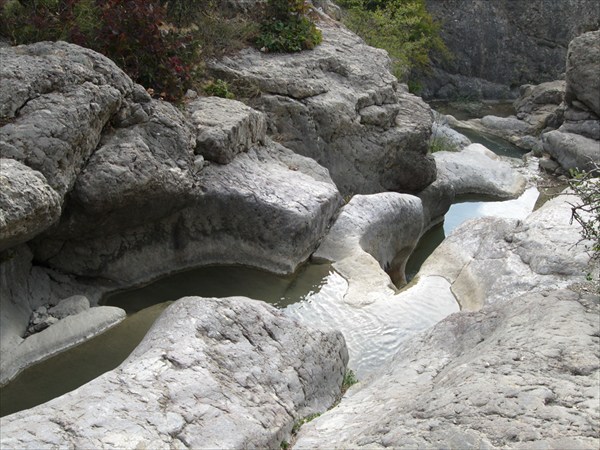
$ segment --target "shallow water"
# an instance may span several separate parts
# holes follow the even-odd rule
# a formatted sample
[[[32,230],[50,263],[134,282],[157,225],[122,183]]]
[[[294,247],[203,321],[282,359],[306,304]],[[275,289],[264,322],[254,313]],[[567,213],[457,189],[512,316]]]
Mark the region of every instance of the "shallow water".
[[[408,281],[413,279],[426,259],[451,232],[465,221],[481,217],[494,217],[518,219],[524,220],[536,207],[540,193],[536,187],[531,187],[526,190],[516,199],[501,201],[491,201],[479,196],[475,196],[458,198],[446,214],[443,223],[435,226],[423,235],[406,264],[406,277]]]
[[[288,315],[312,326],[345,330],[348,346],[357,357],[351,363],[358,374],[366,374],[380,366],[396,352],[407,338],[433,325],[458,309],[447,282],[439,277],[420,282],[404,291],[383,301],[357,307],[344,303],[344,296],[348,289],[348,282],[328,265],[307,264],[292,275],[280,276],[256,269],[236,266],[213,266],[176,273],[137,288],[110,294],[103,299],[102,304],[118,306],[126,310],[129,316],[117,326],[95,338],[23,371],[15,380],[0,389],[0,416],[35,406],[70,391],[119,365],[139,343],[155,320],[171,301],[190,295],[209,297],[243,296],[265,301],[285,310]],[[454,228],[470,218],[489,216],[523,219],[532,211],[539,194],[536,188],[529,188],[519,199],[504,201],[487,201],[481,198],[464,198],[452,205],[443,223],[429,230],[421,239],[406,267],[407,277],[410,281],[417,273],[422,263]],[[487,137],[471,133],[471,141],[481,143],[499,155],[521,158],[523,151],[510,148],[511,144],[495,137],[491,143],[486,141]],[[422,295],[426,288],[429,295]]]
[[[457,120],[466,120],[478,118],[488,115],[492,115],[500,117],[507,117],[515,114],[515,110],[512,102],[508,101],[479,101],[481,102],[434,100],[427,102],[431,107],[442,114],[454,116]]]
[[[133,350],[137,346],[156,319],[170,303],[163,303],[145,309],[129,316],[123,321],[106,332],[79,345],[28,368],[8,384],[0,389],[0,417],[38,405],[75,389],[102,374],[117,367]]]
[[[483,145],[497,155],[512,158],[521,159],[526,152],[526,151],[501,138],[495,136],[477,132],[472,130],[458,127],[454,129],[469,138],[474,143],[478,143]]]
[[[0,417],[8,414],[38,405],[72,390],[100,375],[117,367],[141,341],[158,316],[172,301],[185,296],[220,297],[243,296],[262,300],[280,308],[305,299],[318,292],[323,288],[332,272],[331,266],[327,264],[306,264],[293,275],[278,275],[257,269],[237,266],[212,266],[180,272],[164,277],[142,287],[110,294],[101,303],[121,307],[129,314],[124,321],[102,334],[71,349],[52,357],[25,370],[12,381],[0,389]]]

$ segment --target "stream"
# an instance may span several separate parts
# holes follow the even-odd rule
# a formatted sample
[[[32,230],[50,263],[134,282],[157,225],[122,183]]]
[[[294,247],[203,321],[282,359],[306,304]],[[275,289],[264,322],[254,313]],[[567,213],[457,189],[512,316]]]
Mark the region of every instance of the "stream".
[[[141,287],[113,293],[103,299],[102,304],[118,306],[126,310],[128,316],[123,322],[97,337],[24,370],[18,377],[0,389],[0,417],[35,406],[70,391],[119,365],[140,342],[154,321],[173,300],[190,295],[209,297],[243,296],[265,301],[309,322],[311,314],[323,315],[335,321],[339,316],[348,315],[348,311],[340,311],[340,299],[347,290],[348,283],[328,265],[306,264],[293,275],[281,276],[252,268],[235,266],[214,266],[180,272],[160,279]],[[481,198],[460,198],[449,210],[443,223],[434,227],[424,234],[407,264],[406,271],[409,280],[415,276],[423,262],[453,229],[470,218],[488,216],[524,218],[533,210],[539,193],[535,187],[530,187],[518,199],[505,201],[487,201]],[[396,302],[394,313],[400,315],[394,329],[374,330],[381,339],[390,339],[390,345],[397,346],[400,341],[398,336],[410,336],[415,331],[431,325],[457,309],[453,299],[437,305],[418,300],[418,290],[404,302]],[[468,137],[474,142],[481,142],[493,151],[513,158],[522,156],[523,152],[506,155],[506,142],[488,142],[486,136],[479,137],[472,134]],[[370,308],[353,308],[354,320],[363,321],[372,320]],[[369,345],[365,342],[358,345]]]

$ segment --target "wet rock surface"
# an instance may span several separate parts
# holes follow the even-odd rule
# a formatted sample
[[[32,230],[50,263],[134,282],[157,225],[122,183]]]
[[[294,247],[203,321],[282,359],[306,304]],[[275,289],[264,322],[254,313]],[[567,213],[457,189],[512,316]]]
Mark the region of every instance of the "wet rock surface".
[[[347,360],[343,336],[338,332],[325,333],[301,326],[265,303],[239,297],[220,299],[187,297],[176,302],[167,309],[142,342],[121,366],[73,392],[38,407],[2,418],[0,422],[2,429],[1,444],[3,448],[59,446],[94,448],[120,447],[225,448],[273,448],[289,437],[294,421],[327,408],[338,398]]]

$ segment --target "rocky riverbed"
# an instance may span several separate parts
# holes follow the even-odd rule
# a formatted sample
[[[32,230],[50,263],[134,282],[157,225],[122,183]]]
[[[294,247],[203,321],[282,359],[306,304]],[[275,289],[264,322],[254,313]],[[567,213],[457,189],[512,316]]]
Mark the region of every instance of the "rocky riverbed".
[[[200,97],[179,108],[151,97],[104,56],[71,44],[43,42],[26,46],[0,48],[0,119],[0,205],[1,383],[7,382],[25,367],[118,323],[125,316],[121,308],[97,306],[102,293],[142,283],[178,270],[215,263],[241,264],[288,274],[309,258],[331,262],[339,281],[338,296],[280,310],[248,298],[182,298],[168,308],[133,353],[120,366],[72,392],[40,406],[1,418],[1,448],[89,447],[174,448],[274,448],[292,440],[296,448],[400,447],[513,448],[597,448],[599,443],[598,298],[586,285],[586,272],[598,277],[576,224],[570,222],[570,204],[578,200],[565,193],[522,220],[485,218],[465,223],[440,245],[410,284],[405,287],[405,262],[425,231],[440,220],[458,195],[482,194],[499,199],[516,197],[533,181],[487,150],[448,130],[447,134],[462,151],[427,153],[435,114],[390,74],[387,53],[369,47],[333,19],[321,17],[324,42],[314,50],[294,55],[265,54],[251,48],[211,64],[210,70],[221,77],[248,82],[260,93],[246,102]],[[589,33],[573,44],[565,89],[565,117],[576,117],[585,108],[586,131],[598,117],[587,91],[576,79],[587,65],[575,56],[598,42],[597,33]],[[355,369],[360,381],[341,398],[346,368]],[[408,311],[422,316],[408,328],[397,319]],[[44,307],[53,319],[33,329]],[[295,423],[322,414],[298,432]]]

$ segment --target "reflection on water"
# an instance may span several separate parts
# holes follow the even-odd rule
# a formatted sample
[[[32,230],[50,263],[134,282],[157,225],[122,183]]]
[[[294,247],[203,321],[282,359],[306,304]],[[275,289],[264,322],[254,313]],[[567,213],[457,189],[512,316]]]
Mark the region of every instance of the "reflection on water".
[[[487,134],[460,127],[456,127],[455,130],[464,135],[472,141],[470,142],[481,144],[498,155],[513,158],[521,159],[526,152],[522,149],[499,137]]]
[[[264,301],[281,308],[303,299],[321,288],[326,277],[331,272],[331,266],[326,264],[308,264],[299,268],[293,275],[278,275],[258,269],[240,266],[212,266],[183,271],[161,278],[142,287],[130,289],[107,295],[101,302],[109,306],[117,306],[123,308],[130,314],[157,303],[174,300],[187,296],[218,297],[243,296]]]
[[[472,218],[493,216],[494,217],[522,219],[526,218],[533,210],[540,192],[536,187],[530,187],[521,196],[516,199],[503,201],[483,201],[480,199],[465,199],[461,202],[454,203],[446,215],[443,226],[445,235],[449,235],[454,229],[467,220]]]
[[[133,350],[137,346],[160,313],[167,307],[168,303],[163,303],[143,310],[129,316],[123,321],[106,332],[81,344],[26,369],[16,378],[8,384],[0,389],[0,417],[9,414],[38,405],[79,387],[103,373],[117,367]]]
[[[127,311],[128,317],[122,322],[101,335],[26,369],[10,383],[0,389],[0,417],[5,415],[35,406],[72,390],[119,365],[136,347],[159,315],[172,301],[185,296],[220,297],[243,296],[265,301],[280,308],[307,298],[321,290],[328,281],[332,271],[329,264],[309,264],[303,266],[294,274],[286,276],[241,266],[212,266],[180,272],[157,280],[145,286],[108,295],[102,303],[112,306],[119,306]]]
[[[452,231],[464,222],[470,219],[490,216],[503,218],[524,219],[533,211],[540,193],[536,187],[529,187],[521,196],[516,199],[501,201],[487,201],[479,197],[463,197],[453,204],[445,216],[443,224],[436,225],[422,236],[415,250],[409,259],[406,266],[406,273],[407,281],[412,280],[425,260]]]

